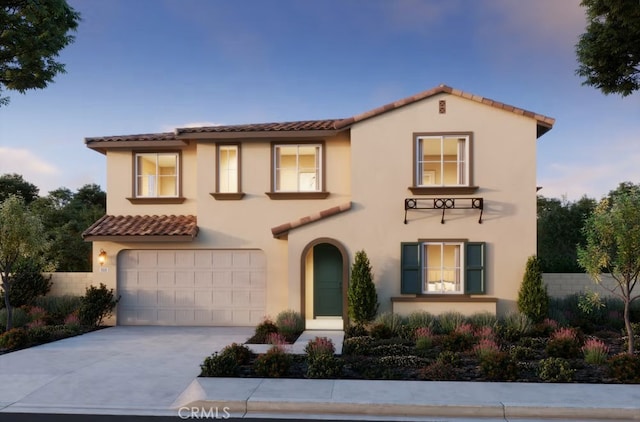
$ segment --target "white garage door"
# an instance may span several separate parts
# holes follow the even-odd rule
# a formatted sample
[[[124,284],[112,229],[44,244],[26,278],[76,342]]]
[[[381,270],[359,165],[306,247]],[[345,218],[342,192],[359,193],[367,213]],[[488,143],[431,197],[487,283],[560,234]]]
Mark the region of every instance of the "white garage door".
[[[259,250],[127,250],[118,255],[118,293],[121,297],[117,307],[118,325],[202,325],[206,326],[225,325],[241,326],[256,325],[265,316],[266,262],[264,253]]]

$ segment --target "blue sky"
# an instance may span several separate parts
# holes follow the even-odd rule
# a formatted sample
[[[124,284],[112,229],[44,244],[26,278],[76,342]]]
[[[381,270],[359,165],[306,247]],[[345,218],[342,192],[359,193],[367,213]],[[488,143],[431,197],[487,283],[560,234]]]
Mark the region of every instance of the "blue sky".
[[[0,173],[18,173],[39,187],[42,194],[62,186],[74,190],[89,182],[105,187],[106,157],[84,147],[84,137],[171,131],[174,127],[348,117],[444,83],[454,87],[556,118],[555,128],[538,140],[538,182],[545,196],[576,199],[585,194],[598,199],[622,181],[640,182],[640,93],[625,98],[603,95],[594,88],[583,86],[577,76],[574,46],[585,25],[584,11],[575,0],[139,0],[72,0],[68,2],[83,16],[74,42],[59,55],[68,70],[46,89],[21,95],[10,91],[11,103],[0,109]]]

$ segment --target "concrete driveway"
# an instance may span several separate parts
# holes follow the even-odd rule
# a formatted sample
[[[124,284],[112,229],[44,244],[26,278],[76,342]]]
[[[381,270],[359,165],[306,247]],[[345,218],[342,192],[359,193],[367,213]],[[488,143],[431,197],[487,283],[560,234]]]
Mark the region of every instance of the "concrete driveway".
[[[253,327],[124,327],[118,326],[104,329],[72,338],[0,356],[0,412],[55,412],[120,413],[125,410],[135,410],[135,414],[163,414],[157,409],[167,409],[166,414],[175,414],[175,410],[170,410],[172,404],[200,372],[199,366],[205,357],[233,342],[243,342],[253,334]]]

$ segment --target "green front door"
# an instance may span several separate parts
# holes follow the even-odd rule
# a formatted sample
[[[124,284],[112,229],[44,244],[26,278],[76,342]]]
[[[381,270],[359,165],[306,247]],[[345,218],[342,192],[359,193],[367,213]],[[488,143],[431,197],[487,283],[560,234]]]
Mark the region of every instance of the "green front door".
[[[343,300],[342,289],[342,281],[343,267],[342,256],[339,250],[335,246],[328,244],[320,244],[313,247],[314,289],[314,316],[342,316],[342,304]]]

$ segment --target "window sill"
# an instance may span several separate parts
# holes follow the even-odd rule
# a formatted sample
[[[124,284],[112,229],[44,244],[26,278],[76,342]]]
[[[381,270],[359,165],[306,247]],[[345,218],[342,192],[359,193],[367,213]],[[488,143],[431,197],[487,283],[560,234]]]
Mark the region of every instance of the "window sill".
[[[246,194],[242,192],[232,193],[219,193],[215,192],[209,194],[217,200],[241,200],[245,195]]]
[[[264,192],[268,197],[273,200],[287,200],[298,199],[302,200],[311,199],[323,199],[327,198],[330,194],[330,192],[323,191],[321,192]]]
[[[180,204],[185,202],[186,198],[184,197],[131,197],[126,199],[133,204]]]
[[[498,299],[494,297],[479,296],[464,294],[422,294],[418,295],[410,296],[390,297],[392,302],[474,302],[478,303],[487,302],[497,302]]]
[[[460,195],[473,194],[480,188],[477,186],[453,186],[423,187],[411,186],[407,188],[415,195]]]

